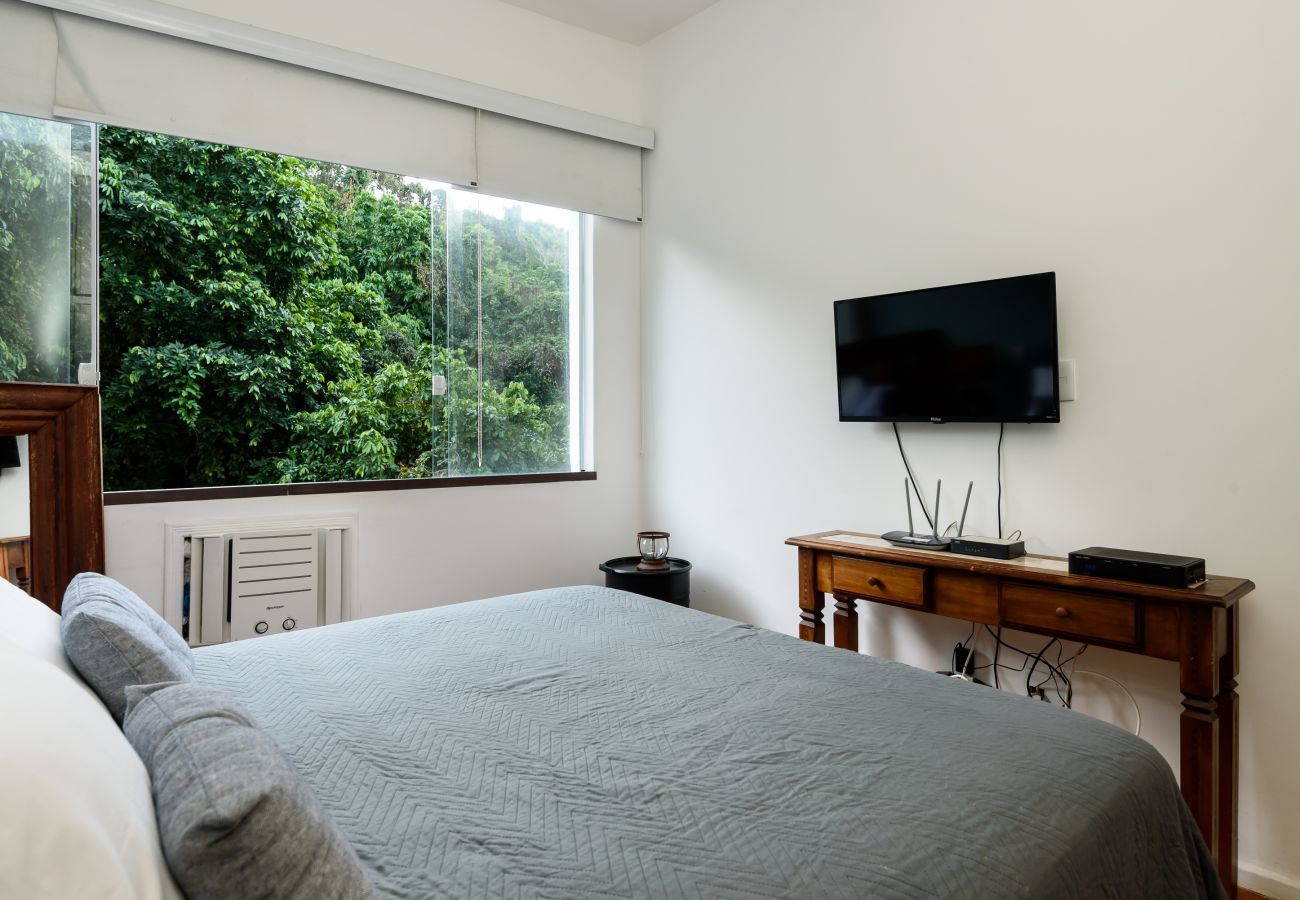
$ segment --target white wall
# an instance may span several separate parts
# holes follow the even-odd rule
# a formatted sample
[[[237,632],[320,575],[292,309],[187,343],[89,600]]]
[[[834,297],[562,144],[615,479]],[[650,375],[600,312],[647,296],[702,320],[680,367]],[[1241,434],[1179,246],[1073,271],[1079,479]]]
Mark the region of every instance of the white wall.
[[[18,440],[21,468],[0,470],[0,538],[27,536],[30,532],[30,508],[28,448],[26,436],[20,436]]]
[[[173,5],[289,34],[626,121],[639,121],[640,86],[639,51],[631,45],[592,33],[495,0],[384,0],[366,5],[342,0],[170,0]]]
[[[647,157],[644,286],[647,522],[674,532],[674,549],[695,562],[693,593],[702,607],[793,634],[796,623],[796,558],[787,536],[835,528],[880,531],[901,526],[901,468],[888,426],[837,422],[831,302],[846,297],[1047,270],[1058,272],[1062,356],[1078,360],[1079,401],[1063,407],[1061,425],[1009,427],[1006,456],[1009,528],[1024,528],[1031,551],[1061,554],[1092,543],[1206,556],[1214,572],[1253,578],[1259,590],[1244,601],[1242,648],[1241,854],[1244,884],[1300,898],[1300,724],[1292,681],[1300,632],[1289,546],[1300,495],[1294,460],[1300,424],[1289,365],[1300,325],[1300,255],[1295,250],[1300,192],[1300,59],[1294,51],[1300,8],[1288,0],[1061,3],[879,0],[725,0],[644,47],[644,119],[658,131],[658,149]],[[977,480],[972,530],[993,531],[995,427],[949,425],[904,429],[920,479]],[[1144,734],[1176,764],[1178,699],[1175,666],[1093,650],[1083,663],[1126,680],[1140,701]],[[864,649],[937,669],[967,629],[924,614],[875,609],[864,614]],[[1124,722],[1132,713],[1098,679],[1081,679],[1082,703]],[[941,519],[958,517],[956,498]]]
[[[359,516],[356,561],[360,596],[355,601],[362,615],[376,615],[565,584],[603,582],[596,565],[604,559],[633,552],[640,520],[639,405],[635,402],[639,381],[638,319],[640,226],[598,218],[594,236],[595,457],[597,481],[191,502],[107,507],[106,512],[107,571],[158,606],[162,594],[165,523],[223,521],[238,517],[267,518],[306,514],[352,512]]]

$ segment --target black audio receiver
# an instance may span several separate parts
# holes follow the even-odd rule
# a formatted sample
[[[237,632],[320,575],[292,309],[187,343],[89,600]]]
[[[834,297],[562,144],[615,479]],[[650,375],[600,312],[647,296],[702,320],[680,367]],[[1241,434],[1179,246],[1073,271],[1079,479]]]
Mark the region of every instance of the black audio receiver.
[[[1205,559],[1099,547],[1090,547],[1069,553],[1069,570],[1071,574],[1092,576],[1176,588],[1191,587],[1206,581]]]

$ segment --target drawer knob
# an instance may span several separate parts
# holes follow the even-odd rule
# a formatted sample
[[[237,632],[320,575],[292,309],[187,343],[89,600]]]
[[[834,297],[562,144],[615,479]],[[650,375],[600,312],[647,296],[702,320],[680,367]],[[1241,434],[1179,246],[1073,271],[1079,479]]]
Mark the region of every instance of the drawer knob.
[[[883,582],[878,577],[872,576],[867,579],[867,584],[872,587],[879,589],[883,588]]]
[[[1056,616],[1059,618],[1069,618],[1070,612],[1067,608],[1063,607],[1058,607],[1055,612]]]

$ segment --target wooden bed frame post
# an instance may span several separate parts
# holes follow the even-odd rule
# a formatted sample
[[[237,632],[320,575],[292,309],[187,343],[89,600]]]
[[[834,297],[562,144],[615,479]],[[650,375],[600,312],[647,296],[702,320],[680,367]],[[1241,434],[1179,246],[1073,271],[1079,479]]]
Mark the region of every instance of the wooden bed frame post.
[[[29,448],[31,559],[31,594],[59,612],[63,593],[73,576],[82,571],[104,571],[103,507],[99,394],[97,388],[68,385],[17,383],[0,383],[0,435],[28,436]]]

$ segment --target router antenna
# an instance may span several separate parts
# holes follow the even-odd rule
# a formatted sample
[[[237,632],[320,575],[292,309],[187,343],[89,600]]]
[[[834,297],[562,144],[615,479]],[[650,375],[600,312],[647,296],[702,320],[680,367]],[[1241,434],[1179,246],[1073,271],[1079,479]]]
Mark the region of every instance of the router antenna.
[[[958,537],[962,536],[964,532],[964,523],[966,516],[973,487],[973,480],[968,484],[968,488],[959,525]]]
[[[917,484],[911,477],[904,478],[904,495],[908,516],[908,527],[906,531],[898,530],[886,532],[880,536],[884,541],[898,547],[931,551],[951,551],[952,539],[938,534],[937,518],[941,496],[942,480],[938,482],[935,499],[935,516],[932,520],[928,514],[924,524],[929,524],[932,534],[916,533],[912,507],[912,498],[914,494],[925,512],[926,506],[924,498],[920,493]],[[968,486],[968,501],[970,491]]]
[[[937,525],[940,513],[940,501],[942,481],[940,478],[937,483],[936,496],[936,500],[934,516],[932,522],[932,531],[933,537],[937,540],[939,536],[937,529]]]

